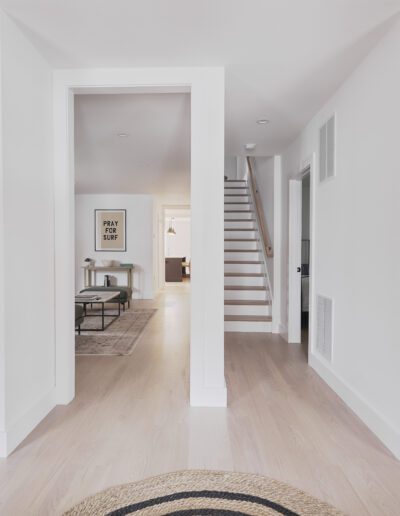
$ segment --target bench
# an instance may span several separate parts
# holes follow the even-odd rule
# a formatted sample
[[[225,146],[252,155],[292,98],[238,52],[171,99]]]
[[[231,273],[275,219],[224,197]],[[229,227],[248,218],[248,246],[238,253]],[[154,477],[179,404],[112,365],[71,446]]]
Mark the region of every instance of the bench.
[[[84,320],[84,308],[83,306],[79,304],[75,304],[75,327],[77,330],[79,335],[81,330],[81,328],[80,327]]]
[[[128,303],[128,308],[130,308],[130,301],[132,297],[132,288],[125,286],[94,286],[90,287],[87,287],[79,292],[94,291],[116,292],[120,292],[119,298],[117,298],[125,311],[125,304]]]

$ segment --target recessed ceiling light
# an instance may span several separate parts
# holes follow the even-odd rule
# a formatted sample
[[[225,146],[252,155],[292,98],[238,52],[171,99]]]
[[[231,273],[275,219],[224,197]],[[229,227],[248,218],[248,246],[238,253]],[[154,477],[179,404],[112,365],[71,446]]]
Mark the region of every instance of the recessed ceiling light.
[[[129,134],[127,133],[120,132],[122,133],[118,133],[117,136],[123,138],[125,138],[129,136]]]
[[[257,124],[262,125],[266,125],[270,123],[271,122],[267,119],[258,119],[257,122]]]
[[[254,150],[256,146],[256,144],[254,143],[249,143],[245,144],[245,149],[248,150]]]

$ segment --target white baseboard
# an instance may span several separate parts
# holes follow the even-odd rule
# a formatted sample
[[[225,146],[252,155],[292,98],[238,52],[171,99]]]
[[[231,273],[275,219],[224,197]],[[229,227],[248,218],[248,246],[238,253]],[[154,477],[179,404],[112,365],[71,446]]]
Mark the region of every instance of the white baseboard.
[[[190,405],[193,407],[227,407],[227,390],[226,386],[222,388],[209,388],[195,389],[191,388],[190,399]]]
[[[278,333],[282,336],[282,338],[288,342],[288,330],[286,326],[282,324],[279,324],[279,329]]]
[[[280,328],[281,328],[281,324],[275,320],[274,319],[274,315],[272,315],[272,333],[275,334],[279,334],[281,333]]]
[[[55,401],[56,397],[55,392],[55,388],[54,388],[45,395],[9,428],[6,431],[0,432],[0,457],[6,457],[22,442],[56,405]]]
[[[325,364],[323,359],[314,354],[310,354],[309,359],[309,364],[317,373],[355,413],[382,442],[394,455],[396,458],[400,459],[400,432],[389,422],[344,380],[333,371],[328,363]]]

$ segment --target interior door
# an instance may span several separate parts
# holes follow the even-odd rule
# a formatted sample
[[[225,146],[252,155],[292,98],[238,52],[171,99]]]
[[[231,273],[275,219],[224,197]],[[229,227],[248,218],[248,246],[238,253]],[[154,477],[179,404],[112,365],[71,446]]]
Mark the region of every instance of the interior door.
[[[297,343],[301,342],[301,247],[302,215],[302,182],[298,180],[289,180],[289,250],[288,297],[288,339],[289,343]]]

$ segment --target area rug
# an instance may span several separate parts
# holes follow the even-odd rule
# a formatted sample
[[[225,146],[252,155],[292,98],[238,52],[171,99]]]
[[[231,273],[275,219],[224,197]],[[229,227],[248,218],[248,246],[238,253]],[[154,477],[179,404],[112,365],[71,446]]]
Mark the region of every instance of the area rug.
[[[130,355],[138,338],[141,334],[149,321],[156,311],[155,309],[131,310],[124,312],[103,332],[85,332],[85,328],[97,328],[101,323],[101,317],[87,317],[81,327],[81,335],[75,335],[75,350],[77,355]],[[106,310],[105,324],[107,325],[116,310]]]
[[[191,516],[230,516],[237,515],[262,516],[266,515],[307,516],[344,516],[340,512],[327,504],[299,490],[277,481],[261,476],[249,474],[208,471],[183,471],[159,476],[142,481],[110,488],[83,501],[67,512],[64,516],[105,516],[121,516],[131,514],[139,516],[158,515]]]

